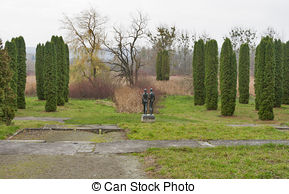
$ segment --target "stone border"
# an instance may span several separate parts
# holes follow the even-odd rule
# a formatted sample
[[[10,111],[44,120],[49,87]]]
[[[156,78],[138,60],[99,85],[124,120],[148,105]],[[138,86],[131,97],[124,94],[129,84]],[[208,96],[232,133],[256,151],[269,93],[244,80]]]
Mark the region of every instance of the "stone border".
[[[98,134],[114,132],[124,132],[125,130],[120,128],[116,125],[47,125],[47,124],[42,128],[25,128],[20,130],[16,132],[11,136],[7,138],[7,140],[11,140],[14,137],[21,133],[23,133],[26,131],[38,131],[45,130],[64,131],[83,131],[90,132]]]
[[[33,121],[54,121],[62,123],[65,123],[65,121],[70,119],[72,118],[66,118],[50,117],[38,117],[31,116],[27,117],[15,117],[14,120],[20,120],[24,121],[22,120]]]
[[[256,127],[265,126],[269,126],[273,127],[278,130],[283,130],[281,131],[285,130],[289,130],[289,126],[283,125],[277,125],[273,124],[269,125],[257,124],[230,124],[225,126],[234,127]]]

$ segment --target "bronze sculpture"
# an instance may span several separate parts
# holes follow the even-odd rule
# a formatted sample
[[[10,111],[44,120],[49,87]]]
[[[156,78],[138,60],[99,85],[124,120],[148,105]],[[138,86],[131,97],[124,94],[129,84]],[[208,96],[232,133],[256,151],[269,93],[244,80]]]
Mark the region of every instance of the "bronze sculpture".
[[[143,111],[145,112],[142,114],[147,114],[147,107],[148,103],[149,95],[147,92],[147,89],[144,89],[144,92],[142,96],[142,102],[144,109]]]
[[[155,100],[155,93],[154,95],[153,90],[151,87],[149,97],[149,107],[150,115],[154,114],[153,113],[153,104]]]

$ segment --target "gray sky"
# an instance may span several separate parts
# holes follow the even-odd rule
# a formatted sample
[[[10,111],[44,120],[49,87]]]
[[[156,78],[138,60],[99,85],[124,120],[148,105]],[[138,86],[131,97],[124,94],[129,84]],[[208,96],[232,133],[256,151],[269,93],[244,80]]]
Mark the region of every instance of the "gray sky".
[[[53,35],[65,35],[65,31],[59,29],[61,25],[60,20],[65,12],[70,17],[91,6],[96,8],[102,14],[109,18],[110,24],[120,24],[125,25],[129,23],[129,19],[132,14],[139,10],[148,15],[150,19],[149,26],[152,29],[161,24],[175,25],[179,29],[183,29],[192,32],[202,33],[205,32],[211,37],[216,39],[221,43],[222,39],[229,31],[234,26],[251,27],[258,31],[259,35],[264,32],[269,25],[274,28],[279,32],[280,38],[284,41],[289,39],[289,1],[287,0],[92,0],[11,0],[0,0],[0,22],[1,26],[0,31],[0,37],[5,41],[19,35],[23,36],[26,42],[26,45],[35,47],[39,42],[46,42]]]

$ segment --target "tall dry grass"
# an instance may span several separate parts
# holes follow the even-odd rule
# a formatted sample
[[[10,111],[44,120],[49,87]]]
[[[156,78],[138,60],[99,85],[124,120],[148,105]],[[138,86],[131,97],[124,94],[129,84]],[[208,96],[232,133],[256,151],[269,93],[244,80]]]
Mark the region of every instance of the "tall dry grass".
[[[115,90],[114,100],[118,112],[134,113],[138,113],[142,111],[143,108],[142,103],[142,94],[143,92],[141,88],[135,88],[137,87],[132,88],[127,86],[125,86]]]
[[[30,75],[26,77],[26,82],[25,95],[28,96],[34,96],[38,95],[36,93],[36,76],[34,75]]]
[[[143,76],[139,78],[137,84],[133,87],[123,86],[115,90],[114,100],[118,112],[139,113],[143,111],[143,106],[141,101],[144,88],[147,88],[148,92],[152,87],[156,97],[155,108],[155,112],[157,112],[157,104],[159,99],[164,95],[192,95],[192,81],[189,77],[172,76],[170,81],[156,81],[156,78],[152,76]]]
[[[193,85],[192,78],[187,76],[171,76],[169,81],[158,81],[154,78],[156,77],[149,77],[149,79],[151,79],[152,86],[163,94],[168,95],[192,95],[193,93]]]

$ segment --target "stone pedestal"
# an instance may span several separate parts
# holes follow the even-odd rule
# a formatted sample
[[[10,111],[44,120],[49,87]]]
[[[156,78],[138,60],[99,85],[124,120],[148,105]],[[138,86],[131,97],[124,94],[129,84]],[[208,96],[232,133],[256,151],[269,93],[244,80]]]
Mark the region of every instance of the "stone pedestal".
[[[141,122],[148,123],[150,123],[155,122],[155,118],[154,114],[150,115],[151,114],[143,114],[141,118]]]

